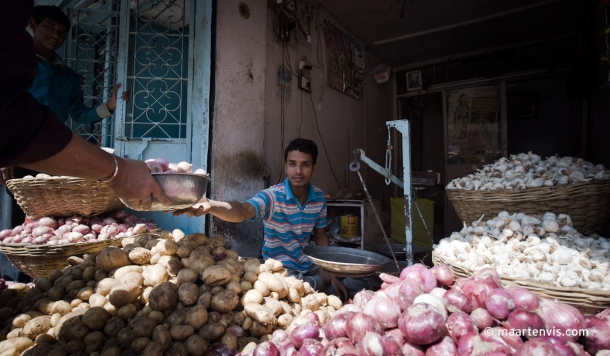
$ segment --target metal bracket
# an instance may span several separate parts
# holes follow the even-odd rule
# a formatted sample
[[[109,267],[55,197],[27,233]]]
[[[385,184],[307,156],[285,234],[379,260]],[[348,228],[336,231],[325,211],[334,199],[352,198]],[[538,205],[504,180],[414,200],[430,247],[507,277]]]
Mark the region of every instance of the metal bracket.
[[[392,175],[390,170],[382,167],[378,164],[369,158],[365,155],[365,151],[361,149],[355,149],[354,153],[356,156],[355,160],[350,164],[350,170],[354,171],[359,169],[359,164],[357,169],[352,169],[352,164],[357,163],[357,159],[361,160],[374,170],[381,174],[386,180],[386,184],[389,185],[390,181],[395,183],[400,187],[404,189],[404,182],[393,174]]]

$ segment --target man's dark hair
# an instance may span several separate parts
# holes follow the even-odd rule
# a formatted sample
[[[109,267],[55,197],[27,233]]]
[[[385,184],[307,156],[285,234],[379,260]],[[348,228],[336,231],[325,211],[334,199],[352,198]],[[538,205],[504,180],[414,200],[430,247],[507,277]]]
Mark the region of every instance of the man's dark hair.
[[[71,26],[71,23],[68,17],[61,9],[56,6],[46,5],[40,5],[33,8],[32,18],[37,25],[47,18],[50,18],[55,21],[64,26],[69,30]]]
[[[306,154],[310,154],[315,165],[317,161],[318,151],[317,146],[315,142],[311,140],[302,138],[298,138],[291,141],[288,145],[285,150],[284,158],[284,162],[287,162],[287,157],[289,152],[294,151],[299,151]]]

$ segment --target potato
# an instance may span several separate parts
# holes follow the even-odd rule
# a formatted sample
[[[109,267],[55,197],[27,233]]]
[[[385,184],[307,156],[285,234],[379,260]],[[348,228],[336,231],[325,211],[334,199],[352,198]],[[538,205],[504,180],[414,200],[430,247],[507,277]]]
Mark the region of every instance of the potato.
[[[151,259],[152,255],[151,256],[151,251],[145,248],[141,247],[135,247],[128,252],[128,257],[132,263],[139,265],[141,265],[149,263]]]
[[[102,356],[120,356],[121,354],[121,349],[118,347],[111,347],[106,349],[99,355]],[[49,356],[51,356],[50,354]]]
[[[241,351],[243,355],[249,354],[253,354],[257,346],[258,340],[254,341],[251,341],[246,344],[245,345],[242,349],[242,351]],[[247,339],[251,339],[253,338],[249,338]],[[246,339],[245,337],[244,340]]]
[[[124,324],[123,320],[118,317],[113,317],[109,319],[108,320],[104,326],[103,332],[107,337],[112,338],[117,336],[121,329],[125,328],[125,322]]]
[[[145,279],[143,283],[146,286],[151,286],[153,287],[163,282],[166,282],[169,278],[168,273],[164,266],[160,265],[156,265],[147,267],[143,273]]]
[[[195,331],[193,327],[189,325],[173,325],[170,329],[170,333],[173,339],[176,340],[182,340],[186,339],[192,335],[193,335]]]
[[[121,329],[117,335],[118,341],[121,346],[126,349],[130,348],[131,344],[135,339],[135,337],[132,332],[133,329],[129,327],[124,327],[126,328]]]
[[[105,309],[101,307],[92,307],[85,312],[82,317],[82,323],[90,329],[95,330],[102,330],[108,320],[111,316],[109,312]]]
[[[264,300],[264,306],[270,309],[276,317],[283,313],[283,308],[279,301],[275,299],[269,297],[265,297]]]
[[[181,245],[183,246],[179,246],[178,250],[176,252],[177,255],[182,258],[188,258],[192,251],[193,251],[194,247],[189,245]]]
[[[35,342],[36,344],[45,343],[50,345],[55,343],[57,341],[54,336],[47,333],[39,335],[35,338]]]
[[[32,318],[30,315],[26,314],[20,314],[13,319],[12,323],[13,327],[18,328],[22,328],[28,321],[32,319]]]
[[[51,316],[46,315],[44,316],[40,316],[33,319],[27,321],[23,327],[23,332],[24,336],[28,337],[31,339],[35,339],[38,335],[46,333],[52,326],[51,323]]]
[[[152,311],[146,316],[150,319],[155,322],[155,324],[159,325],[160,324],[165,320],[165,316],[162,312],[158,311]]]
[[[228,283],[224,286],[226,290],[229,290],[237,294],[241,294],[242,292],[241,284],[240,284],[239,279],[238,277],[236,281],[235,278],[237,275],[234,275],[234,278]]]
[[[82,288],[77,292],[77,297],[82,301],[88,301],[88,300],[93,293],[94,295],[94,289],[90,287],[86,286]]]
[[[179,285],[181,285],[187,283],[195,283],[199,278],[199,273],[195,270],[186,268],[181,270],[180,271],[177,276],[178,284]]]
[[[137,338],[133,341],[131,345],[131,349],[137,354],[141,354],[144,350],[147,344],[151,343],[151,341],[149,338],[141,337],[142,338]]]
[[[189,354],[184,344],[180,342],[174,342],[170,348],[162,354],[164,355],[162,356],[189,356]]]
[[[304,309],[308,309],[312,311],[315,311],[319,309],[320,305],[320,304],[318,300],[315,296],[311,295],[304,296],[306,297],[301,298],[301,304]]]
[[[231,279],[231,273],[226,267],[218,265],[214,265],[207,268],[203,271],[201,279],[205,282],[204,283],[210,286],[220,286],[228,283]]]
[[[96,267],[105,271],[108,272],[121,267],[129,265],[130,263],[128,256],[121,248],[111,246],[105,248],[97,255],[96,262]]]
[[[255,304],[260,304],[264,301],[263,296],[258,290],[254,289],[253,289],[246,292],[241,299],[241,305],[244,306],[248,304],[257,303]]]
[[[270,291],[279,293],[280,298],[282,298],[286,295],[288,291],[283,281],[282,282],[283,278],[279,277],[268,272],[263,272],[258,275],[258,280],[264,282],[268,287]]]
[[[154,287],[148,286],[143,290],[141,296],[140,294],[139,301],[143,304],[145,304],[149,302],[150,293],[152,292],[153,288]]]
[[[302,307],[300,304],[296,303],[292,303],[291,305],[292,309],[291,315],[296,316],[300,315],[301,311],[302,311]]]
[[[214,342],[220,339],[225,332],[225,328],[222,324],[218,323],[208,323],[199,330],[197,335],[202,338],[209,342]]]
[[[297,303],[301,302],[301,298],[299,295],[298,291],[294,288],[290,287],[292,288],[289,288],[286,298],[288,301],[293,303]]]
[[[65,289],[61,287],[57,286],[56,286],[49,288],[48,295],[49,299],[57,301],[58,300],[62,300],[65,295]]]
[[[170,282],[163,282],[154,287],[150,295],[149,300],[150,305],[153,310],[165,310],[171,307],[175,304],[178,299],[178,295],[177,293],[178,287]]]
[[[93,307],[103,307],[108,301],[108,300],[105,296],[100,294],[94,293],[89,298],[89,304]]]
[[[201,305],[197,305],[190,308],[186,313],[184,321],[184,324],[192,326],[195,330],[199,330],[202,326],[206,324],[208,320],[208,316],[207,307]]]
[[[76,280],[72,282],[66,287],[66,293],[70,293],[71,291],[76,289],[77,290],[82,288],[85,287],[86,283],[85,281],[81,280]]]
[[[252,289],[253,287],[252,283],[249,282],[244,280],[240,282],[240,286],[243,293],[244,291],[244,293]]]
[[[180,246],[175,242],[171,240],[160,240],[155,246],[158,252],[162,255],[168,255],[170,256],[176,254]]]
[[[251,271],[247,271],[243,276],[244,281],[246,281],[251,283],[255,283],[258,279],[258,275],[255,273]]]
[[[239,301],[239,296],[234,292],[229,290],[225,290],[213,296],[211,301],[210,308],[215,311],[217,311],[221,313],[225,313],[230,311],[234,309],[238,305]]]
[[[58,313],[56,313],[52,315],[50,320],[52,327],[56,326],[59,320],[61,319],[62,315]]]
[[[156,342],[150,342],[149,345],[148,343],[142,352],[142,356],[159,356],[163,354],[163,350],[161,346]]]
[[[324,309],[320,309],[314,312],[317,316],[318,314],[319,323],[322,324],[326,323],[330,317],[329,313],[325,310]]]
[[[307,294],[311,294],[315,292],[311,286],[308,282],[303,282],[304,289],[304,293]]]
[[[265,261],[264,265],[268,267],[272,272],[276,272],[281,270],[283,269],[283,265],[281,261],[273,259],[270,258],[270,259],[265,260]]]
[[[277,318],[277,322],[279,326],[286,328],[287,327],[292,323],[293,319],[294,319],[292,315],[288,314],[282,314]]]
[[[54,328],[54,332],[57,339],[67,342],[73,340],[81,340],[89,333],[89,329],[82,323],[82,318],[85,312],[84,310],[79,310],[77,311],[73,311],[63,316],[60,319],[57,324]]]
[[[120,307],[118,311],[117,312],[117,316],[121,318],[123,320],[127,322],[128,321],[134,316],[137,311],[135,305],[131,303],[129,303]]]
[[[26,356],[47,356],[47,355],[51,350],[51,346],[52,345],[43,343],[41,344],[36,344],[32,347],[31,347],[24,351],[21,355]],[[19,355],[18,352],[17,355]]]
[[[169,349],[172,343],[172,337],[168,329],[161,325],[157,325],[153,331],[153,335],[152,337],[153,341],[154,341],[159,344],[163,352],[164,351],[168,349]]]
[[[209,343],[198,335],[191,335],[184,344],[189,354],[193,356],[201,356],[205,355],[209,347]]]
[[[23,332],[23,328],[15,328],[11,330],[6,336],[7,339],[12,339],[26,336]]]
[[[185,322],[188,311],[187,309],[178,309],[173,311],[165,318],[164,323],[168,329],[173,325],[178,325],[185,324]]]
[[[106,278],[98,282],[97,287],[96,285],[95,293],[100,294],[106,296],[109,294],[112,289],[112,288],[116,281],[116,279],[112,278]]]
[[[253,289],[258,291],[264,296],[268,296],[270,293],[269,287],[263,281],[259,280],[256,280],[253,285]]]
[[[215,286],[211,288],[210,291],[211,294],[214,295],[225,290],[226,289],[222,286]]]
[[[165,255],[160,258],[157,262],[158,265],[161,265],[165,267],[170,275],[174,276],[178,274],[180,270],[184,268],[179,258],[172,256]]]
[[[131,320],[129,324],[132,329],[133,336],[136,338],[145,337],[149,338],[152,337],[155,326],[156,328],[156,323],[152,320],[146,317],[138,317]]]
[[[255,321],[263,325],[267,325],[272,323],[274,318],[273,311],[266,307],[262,305],[254,303],[244,305],[244,310],[247,315]]]
[[[248,258],[244,264],[244,270],[247,272],[245,273],[250,272],[254,273],[258,275],[260,272],[260,268],[261,264],[259,260],[255,258]]]
[[[153,253],[151,250],[152,255],[150,261],[148,262],[152,265],[156,265],[162,256],[159,254]],[[166,267],[164,266],[163,266],[164,268]]]
[[[83,341],[79,340],[70,340],[66,345],[65,349],[64,349],[67,353],[71,355],[79,352],[84,350],[85,349],[85,345]]]
[[[236,351],[238,347],[237,338],[236,336],[230,333],[225,333],[219,342],[219,344],[222,344],[228,347],[231,351],[235,352]]]
[[[128,274],[133,273],[142,274],[144,269],[142,266],[132,265],[126,265],[128,266],[121,267],[111,272],[112,278],[113,278],[118,281],[123,277]]]
[[[261,337],[261,336],[270,334],[273,329],[273,325],[271,323],[267,325],[263,325],[255,321],[253,321],[252,325],[249,330],[251,335],[254,337]]]
[[[129,303],[133,303],[138,297],[141,291],[140,285],[136,283],[126,283],[114,286],[109,294],[108,299],[110,303],[116,307],[120,307],[124,305]],[[130,274],[126,275],[127,278]]]
[[[210,292],[206,292],[202,294],[201,294],[198,299],[197,301],[197,305],[201,305],[207,308],[210,306],[212,295]]]
[[[249,317],[245,317],[244,320],[244,321],[241,325],[243,330],[248,330],[252,325],[253,320]]]
[[[95,281],[99,281],[98,282],[106,278],[108,278],[108,272],[105,271],[101,269],[96,269],[95,276]]]
[[[181,285],[178,289],[178,296],[181,302],[186,306],[194,305],[199,297],[199,289],[197,285],[193,283],[186,283]]]
[[[213,257],[201,247],[197,247],[199,248],[194,249],[189,256],[189,268],[197,270],[200,273],[204,272],[208,267],[213,266],[215,262]]]
[[[5,353],[10,350],[13,350],[13,353],[8,353],[5,355],[19,355],[23,351],[32,346],[34,346],[34,342],[30,339],[26,337],[20,337],[18,338],[10,339],[0,342],[0,355],[4,356]]]
[[[328,295],[327,297],[327,301],[328,305],[332,307],[336,310],[339,310],[343,305],[341,299],[334,295]]]

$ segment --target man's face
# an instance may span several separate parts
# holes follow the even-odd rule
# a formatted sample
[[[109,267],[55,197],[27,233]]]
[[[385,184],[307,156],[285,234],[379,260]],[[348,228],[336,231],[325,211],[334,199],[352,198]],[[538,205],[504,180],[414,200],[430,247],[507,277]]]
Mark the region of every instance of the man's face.
[[[313,164],[313,160],[310,154],[307,154],[296,150],[288,152],[287,159],[285,163],[285,172],[292,187],[297,188],[301,188],[306,187],[311,180],[317,166]]]
[[[65,26],[50,18],[46,18],[37,25],[34,20],[30,20],[30,26],[34,33],[34,42],[49,50],[54,51],[61,47],[66,39],[68,28]]]

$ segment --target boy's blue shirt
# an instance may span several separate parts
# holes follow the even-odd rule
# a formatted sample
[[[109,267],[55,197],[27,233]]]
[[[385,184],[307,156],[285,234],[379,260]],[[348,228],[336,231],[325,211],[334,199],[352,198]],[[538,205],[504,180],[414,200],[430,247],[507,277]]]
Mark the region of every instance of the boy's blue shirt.
[[[45,59],[37,55],[38,67],[38,71],[36,75],[32,87],[28,90],[39,102],[50,107],[65,124],[69,116],[77,123],[86,124],[95,123],[112,114],[109,110],[106,103],[90,108],[85,105],[79,77],[73,69],[64,64],[63,60],[56,53],[53,66]]]

